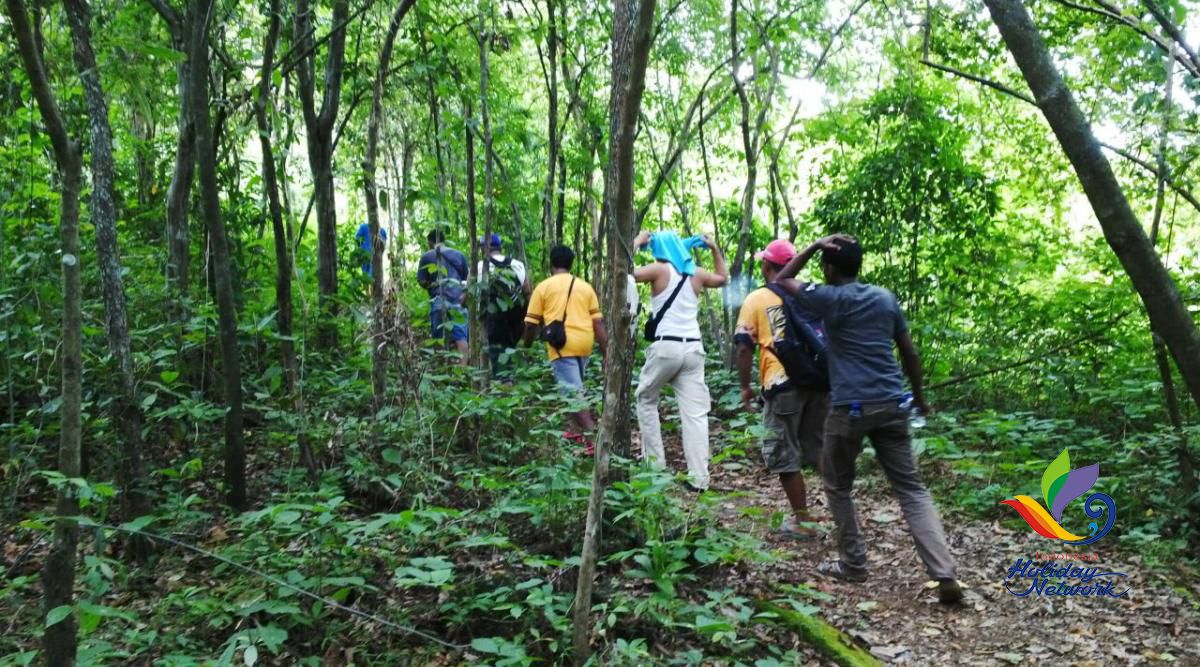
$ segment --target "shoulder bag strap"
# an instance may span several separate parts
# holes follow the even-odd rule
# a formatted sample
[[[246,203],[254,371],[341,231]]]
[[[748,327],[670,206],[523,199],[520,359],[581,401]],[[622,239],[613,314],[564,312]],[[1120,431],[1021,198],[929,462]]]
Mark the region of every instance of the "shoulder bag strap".
[[[657,327],[673,303],[685,283],[690,281],[690,276],[684,274],[680,274],[680,279],[676,287],[670,295],[668,299],[659,312],[654,315],[653,319],[655,328]]]
[[[573,287],[575,280],[575,276],[572,276],[567,295],[566,299],[564,303],[564,313],[562,319],[562,321],[565,328],[569,309],[569,303],[573,289]]]

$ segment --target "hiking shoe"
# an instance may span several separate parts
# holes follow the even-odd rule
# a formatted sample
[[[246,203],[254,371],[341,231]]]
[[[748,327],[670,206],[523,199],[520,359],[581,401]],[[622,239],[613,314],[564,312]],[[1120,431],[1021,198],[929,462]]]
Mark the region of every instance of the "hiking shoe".
[[[954,579],[943,579],[938,581],[938,602],[945,605],[954,605],[960,603],[963,598],[963,591],[961,585]]]
[[[851,569],[839,560],[828,560],[819,564],[816,569],[817,573],[839,580],[849,582],[863,582],[868,578],[868,574],[866,570]]]
[[[814,528],[802,526],[801,524],[810,522],[811,518],[806,517],[802,519],[798,519],[795,515],[790,515],[784,519],[781,525],[775,532],[782,537],[804,541],[811,540],[817,537],[817,532]]]

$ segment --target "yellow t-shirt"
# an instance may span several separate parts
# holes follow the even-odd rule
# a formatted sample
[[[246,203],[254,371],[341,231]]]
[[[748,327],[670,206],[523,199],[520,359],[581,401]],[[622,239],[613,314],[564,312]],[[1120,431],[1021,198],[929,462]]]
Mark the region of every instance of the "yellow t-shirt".
[[[786,324],[783,300],[768,288],[760,288],[749,294],[745,299],[740,309],[736,332],[748,334],[760,347],[760,384],[766,390],[788,379],[782,364],[773,352],[775,342],[784,340]]]
[[[525,322],[536,325],[544,325],[556,320],[562,320],[566,312],[566,343],[560,352],[547,344],[547,353],[552,360],[562,357],[585,357],[591,354],[594,342],[593,320],[602,319],[597,296],[593,288],[584,280],[575,277],[573,287],[571,287],[572,276],[566,272],[550,277],[538,284],[532,294],[526,313]],[[570,290],[570,302],[566,302]]]

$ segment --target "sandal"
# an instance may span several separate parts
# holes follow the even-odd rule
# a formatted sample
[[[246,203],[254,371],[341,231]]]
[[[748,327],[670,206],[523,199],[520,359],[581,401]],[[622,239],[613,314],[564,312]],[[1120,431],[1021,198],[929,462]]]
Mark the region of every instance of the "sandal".
[[[775,532],[782,537],[803,541],[812,540],[816,538],[818,534],[816,529],[799,525],[812,521],[807,516],[802,519],[798,519],[794,514],[786,517],[781,525]]]
[[[817,573],[826,576],[843,581],[852,582],[863,582],[868,578],[868,574],[866,570],[857,570],[849,568],[839,560],[828,560],[819,564],[816,569]]]

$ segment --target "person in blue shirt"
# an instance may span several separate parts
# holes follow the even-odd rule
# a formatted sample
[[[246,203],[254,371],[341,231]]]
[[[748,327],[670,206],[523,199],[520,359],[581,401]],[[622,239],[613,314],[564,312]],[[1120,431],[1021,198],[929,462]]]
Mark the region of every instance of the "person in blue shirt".
[[[370,237],[369,223],[365,222],[358,227],[355,237],[360,249],[364,255],[362,266],[362,272],[368,276],[373,276],[371,261],[372,261],[372,241]],[[387,238],[387,230],[381,226],[379,230],[379,235],[381,244],[386,244]]]
[[[430,300],[430,319],[433,339],[442,339],[457,349],[464,365],[468,362],[468,344],[467,311],[463,304],[469,269],[468,258],[460,251],[446,245],[444,234],[440,229],[434,229],[426,236],[430,248],[420,258],[417,271],[417,281],[428,293]]]
[[[902,371],[910,380],[914,406],[929,413],[923,390],[921,363],[896,296],[885,288],[858,282],[864,251],[856,238],[839,234],[819,239],[789,261],[774,279],[799,305],[822,318],[827,336],[832,408],[825,420],[821,470],[830,511],[836,524],[839,559],[820,563],[817,572],[838,579],[858,582],[867,579],[866,541],[862,537],[852,496],[857,460],[865,439],[869,439],[902,510],[918,554],[931,578],[938,581],[938,599],[945,604],[958,604],[964,595],[956,577],[956,563],[948,548],[942,522],[922,478],[911,448],[912,436],[905,407]],[[820,251],[824,284],[807,283],[794,279],[812,257]],[[899,351],[902,363],[898,365],[894,349]]]

